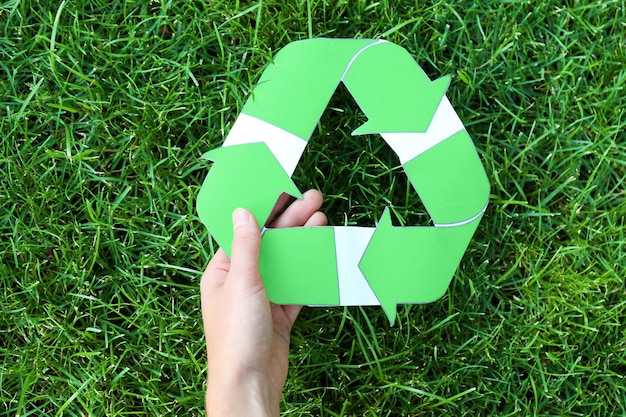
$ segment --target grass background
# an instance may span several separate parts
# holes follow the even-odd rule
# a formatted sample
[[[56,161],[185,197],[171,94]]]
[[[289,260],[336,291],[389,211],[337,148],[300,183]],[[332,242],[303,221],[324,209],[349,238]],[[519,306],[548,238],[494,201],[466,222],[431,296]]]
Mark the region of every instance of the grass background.
[[[622,1],[514,2],[216,1],[59,1],[11,0],[0,4],[0,414],[10,416],[165,415],[202,415],[206,364],[198,292],[200,274],[216,247],[195,214],[195,196],[210,165],[198,157],[221,144],[262,70],[276,51],[291,41],[312,37],[385,38],[406,48],[432,78],[453,74],[448,96],[476,143],[492,186],[489,208],[445,297],[432,304],[400,307],[397,325],[391,329],[380,308],[306,308],[293,330],[292,365],[282,407],[288,416],[503,415],[626,415],[626,290],[624,280],[626,273],[626,110],[626,4]],[[395,156],[379,137],[353,138],[348,134],[364,120],[347,91],[340,89],[327,110],[294,177],[300,188],[317,187],[327,196],[324,208],[333,224],[374,225],[386,205],[392,205],[402,222],[425,225],[428,221]]]

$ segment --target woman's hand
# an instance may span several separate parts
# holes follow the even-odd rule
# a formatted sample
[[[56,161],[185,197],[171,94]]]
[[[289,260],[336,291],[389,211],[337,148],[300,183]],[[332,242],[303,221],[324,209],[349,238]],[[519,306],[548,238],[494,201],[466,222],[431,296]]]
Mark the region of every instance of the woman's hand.
[[[234,235],[231,260],[220,248],[208,265],[200,283],[202,310],[209,366],[206,402],[207,416],[278,416],[283,387],[287,376],[290,333],[294,322],[302,307],[294,305],[280,306],[269,302],[260,274],[258,265],[261,241],[259,226],[251,213],[243,209],[238,209],[233,212]],[[271,227],[320,226],[327,224],[326,216],[318,210],[322,203],[322,196],[317,190],[309,190],[304,195],[304,199],[295,201],[272,223]],[[282,198],[273,212],[280,211]]]

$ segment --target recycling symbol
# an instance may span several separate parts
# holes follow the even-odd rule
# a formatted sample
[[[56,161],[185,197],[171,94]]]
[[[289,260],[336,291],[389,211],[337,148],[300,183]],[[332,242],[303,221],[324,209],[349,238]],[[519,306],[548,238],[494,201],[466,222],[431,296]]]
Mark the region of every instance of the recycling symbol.
[[[291,176],[321,116],[341,81],[369,120],[352,134],[379,134],[397,154],[409,180],[421,199],[432,221],[432,226],[393,227],[388,206],[375,227],[335,226],[304,228],[264,229],[261,248],[260,270],[270,301],[280,304],[333,305],[381,305],[393,325],[398,304],[431,303],[444,294],[486,209],[490,188],[486,174],[472,141],[445,94],[450,81],[448,76],[431,81],[406,50],[390,42],[372,39],[312,39],[290,43],[284,47],[265,70],[221,147],[202,155],[214,162],[199,192],[197,206],[199,217],[229,257],[233,237],[231,214],[236,207],[246,207],[264,225],[282,191],[298,198],[302,197]]]

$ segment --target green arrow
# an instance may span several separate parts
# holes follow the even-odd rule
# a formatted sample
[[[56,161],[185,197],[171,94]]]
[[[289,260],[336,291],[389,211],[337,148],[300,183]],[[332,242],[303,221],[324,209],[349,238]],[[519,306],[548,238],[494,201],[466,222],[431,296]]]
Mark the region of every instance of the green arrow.
[[[242,113],[258,118],[281,128],[303,139],[308,140],[339,83],[344,72],[355,55],[361,49],[377,42],[376,40],[316,39],[290,43],[278,52],[273,61],[264,71],[252,95],[243,108]]]
[[[352,135],[383,133],[425,132],[429,125],[450,83],[450,76],[444,76],[432,82],[405,49],[392,43],[385,42],[364,50],[354,61],[344,77],[343,81],[369,120],[354,131]]]
[[[230,256],[233,237],[232,224],[229,219],[234,209],[243,206],[254,214],[258,222],[262,225],[269,216],[274,205],[281,193],[285,192],[300,199],[302,195],[264,142],[255,143],[223,147],[205,153],[202,157],[214,161],[214,163],[201,188],[197,200],[197,210],[200,218],[223,250]]]
[[[434,301],[444,294],[479,223],[481,216],[466,224],[453,227],[392,227],[389,209],[386,208],[371,240],[359,264],[360,268],[387,315],[392,326],[395,321],[397,303],[426,303]]]
[[[266,229],[263,236],[259,266],[270,301],[279,304],[302,304],[339,305],[339,289],[335,246],[334,229],[330,227],[308,228]]]

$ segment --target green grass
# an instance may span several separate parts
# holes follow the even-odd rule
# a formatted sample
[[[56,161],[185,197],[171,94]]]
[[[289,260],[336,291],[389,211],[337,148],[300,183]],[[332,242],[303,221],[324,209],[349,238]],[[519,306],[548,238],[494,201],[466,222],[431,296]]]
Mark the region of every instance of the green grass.
[[[445,297],[432,304],[400,307],[397,325],[391,329],[380,308],[307,308],[294,328],[291,371],[282,408],[287,416],[506,415],[626,415],[626,181],[626,5],[624,1],[570,2],[467,2],[459,3],[322,1],[280,2],[133,2],[77,0],[59,3],[12,0],[0,5],[0,412],[6,416],[202,415],[206,365],[198,295],[199,276],[215,248],[194,210],[195,197],[209,166],[199,155],[220,145],[272,54],[291,41],[313,37],[384,38],[406,47],[431,77],[453,74],[448,96],[475,141],[492,185],[489,208]],[[397,223],[420,224],[429,222],[395,157],[379,137],[353,138],[348,134],[365,119],[344,89],[332,100],[294,177],[300,188],[317,187],[328,197],[324,206],[332,224],[374,225],[386,205],[393,205]]]

